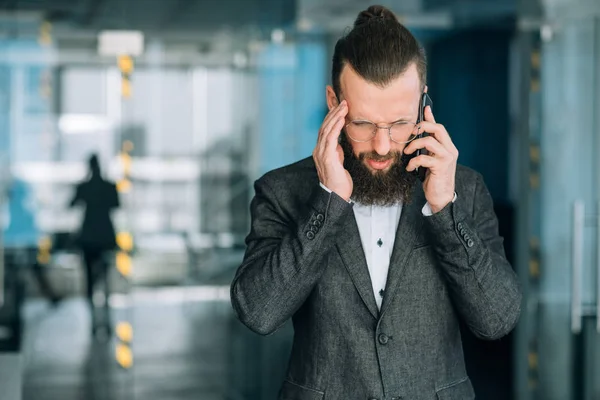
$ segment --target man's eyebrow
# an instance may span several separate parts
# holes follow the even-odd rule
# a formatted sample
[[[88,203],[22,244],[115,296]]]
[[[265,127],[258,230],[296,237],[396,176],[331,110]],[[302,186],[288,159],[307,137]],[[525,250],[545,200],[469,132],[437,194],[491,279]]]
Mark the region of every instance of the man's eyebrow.
[[[350,112],[348,112],[346,116],[350,121],[367,121],[371,122],[370,120],[362,117],[357,117],[350,114]]]
[[[402,117],[390,123],[391,124],[411,122],[413,122],[411,117]],[[362,121],[375,123],[371,120],[366,118],[358,117],[353,117],[348,114],[348,119],[351,121]]]
[[[403,122],[413,122],[411,117],[403,117],[401,118],[396,120],[391,123],[393,124]]]

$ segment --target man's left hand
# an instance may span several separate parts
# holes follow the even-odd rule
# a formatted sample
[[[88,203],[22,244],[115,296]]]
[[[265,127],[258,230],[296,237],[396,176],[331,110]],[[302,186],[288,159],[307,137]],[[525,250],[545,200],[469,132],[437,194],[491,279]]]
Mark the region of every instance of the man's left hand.
[[[407,165],[407,171],[412,171],[419,167],[426,167],[428,170],[423,186],[426,198],[430,206],[433,213],[440,211],[453,200],[455,191],[455,177],[458,152],[444,126],[436,123],[430,105],[425,109],[424,120],[420,125],[420,130],[428,133],[429,136],[414,140],[405,147],[404,152],[407,154],[412,154],[418,149],[424,148],[429,152],[428,156],[423,154],[413,158]]]

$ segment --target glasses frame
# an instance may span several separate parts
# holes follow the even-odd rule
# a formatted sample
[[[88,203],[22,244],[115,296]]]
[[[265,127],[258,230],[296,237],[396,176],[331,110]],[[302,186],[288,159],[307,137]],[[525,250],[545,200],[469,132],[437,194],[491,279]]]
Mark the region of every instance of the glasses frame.
[[[364,143],[372,141],[376,136],[379,129],[388,129],[388,136],[392,142],[399,144],[406,144],[411,142],[417,138],[421,129],[420,121],[414,122],[403,122],[405,121],[398,122],[385,126],[379,125],[371,121],[367,120],[352,120],[345,125],[347,136],[353,141],[359,143]],[[347,128],[351,125],[357,123],[368,123],[373,125],[374,127],[372,135],[368,140],[358,140],[354,138],[348,133]],[[412,124],[416,128],[417,132],[413,135],[414,137],[407,141],[398,141],[393,139],[391,135],[391,130],[393,126],[400,125],[407,125]]]

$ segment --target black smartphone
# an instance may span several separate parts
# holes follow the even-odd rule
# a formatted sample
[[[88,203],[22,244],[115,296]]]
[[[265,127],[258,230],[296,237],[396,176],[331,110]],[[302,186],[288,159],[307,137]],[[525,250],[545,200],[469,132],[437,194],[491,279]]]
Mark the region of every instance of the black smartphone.
[[[420,102],[419,109],[419,113],[417,121],[417,124],[421,123],[424,119],[425,107],[433,105],[432,101],[430,97],[427,93],[423,93]],[[420,180],[423,182],[425,179],[427,171],[427,168],[423,167],[417,167],[416,172]],[[415,157],[421,155],[421,154],[425,155],[429,154],[427,150],[423,148],[424,149],[419,149],[413,153]],[[420,130],[416,138],[417,139],[428,136],[428,133]]]

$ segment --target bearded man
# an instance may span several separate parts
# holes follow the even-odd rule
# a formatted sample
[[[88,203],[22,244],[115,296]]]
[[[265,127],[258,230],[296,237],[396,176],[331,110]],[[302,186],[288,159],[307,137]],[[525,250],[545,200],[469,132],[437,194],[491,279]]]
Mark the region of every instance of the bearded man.
[[[457,164],[458,152],[444,126],[436,122],[430,106],[423,102],[427,92],[425,54],[415,38],[385,7],[373,6],[358,15],[353,29],[337,42],[332,63],[332,85],[325,88],[329,112],[322,125],[312,157],[268,173],[255,182],[255,194],[251,206],[251,230],[246,240],[247,250],[231,286],[231,301],[237,317],[255,333],[270,335],[291,318],[295,334],[287,375],[279,393],[282,400],[348,399],[462,400],[474,398],[473,388],[466,373],[459,324],[460,318],[480,338],[495,340],[511,332],[520,315],[521,293],[517,278],[506,259],[490,195],[479,173]]]

